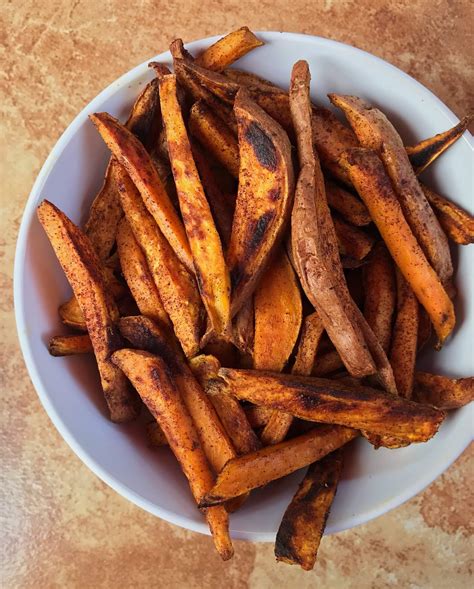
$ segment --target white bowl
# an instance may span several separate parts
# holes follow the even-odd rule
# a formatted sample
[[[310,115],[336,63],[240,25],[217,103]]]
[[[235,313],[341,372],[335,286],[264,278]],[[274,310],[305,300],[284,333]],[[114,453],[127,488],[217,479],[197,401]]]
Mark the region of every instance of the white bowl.
[[[109,152],[86,116],[97,111],[106,111],[124,120],[138,92],[153,75],[145,62],[118,79],[100,94],[77,116],[58,141],[41,170],[28,200],[19,235],[15,263],[15,310],[20,343],[31,378],[46,411],[66,442],[93,472],[119,493],[141,507],[167,521],[198,532],[209,533],[193,501],[184,477],[168,449],[153,451],[147,448],[145,436],[137,423],[124,426],[115,425],[108,420],[93,359],[84,357],[52,358],[46,347],[50,336],[65,331],[58,318],[57,308],[70,294],[70,289],[45,235],[36,218],[35,209],[43,198],[49,198],[77,223],[83,222],[92,199],[100,186]],[[455,115],[430,92],[406,74],[374,56],[349,46],[322,38],[286,33],[267,32],[258,34],[267,44],[240,60],[239,67],[253,71],[287,88],[293,62],[302,58],[308,60],[312,71],[314,100],[329,105],[325,95],[329,92],[356,94],[381,107],[396,125],[408,144],[450,127],[458,121]],[[451,414],[433,441],[399,450],[375,450],[363,440],[357,442],[347,464],[327,526],[326,533],[334,533],[365,522],[399,505],[419,492],[439,475],[457,458],[471,439],[472,409],[467,407]],[[454,248],[459,295],[456,301],[458,320],[455,336],[440,353],[426,352],[421,362],[423,366],[452,376],[468,376],[472,371],[472,347],[474,340],[474,246]],[[232,537],[256,541],[272,541],[286,507],[303,473],[299,472],[251,494],[250,500],[231,519]],[[466,208],[472,207],[472,138],[467,132],[428,172],[430,184]],[[190,51],[200,50],[214,41],[216,37],[189,44]],[[150,59],[171,63],[169,52]]]

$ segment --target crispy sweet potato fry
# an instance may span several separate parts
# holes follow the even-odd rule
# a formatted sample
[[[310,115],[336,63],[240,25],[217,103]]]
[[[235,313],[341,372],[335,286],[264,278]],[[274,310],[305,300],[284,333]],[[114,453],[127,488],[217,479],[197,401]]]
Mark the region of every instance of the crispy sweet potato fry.
[[[240,168],[239,187],[230,242],[227,257],[230,270],[233,290],[232,297],[232,315],[234,316],[251,294],[267,264],[285,228],[292,202],[294,182],[290,143],[282,128],[253,102],[243,91],[237,95],[234,108],[239,130]]]
[[[368,225],[371,221],[370,215],[363,202],[347,190],[329,180],[325,179],[325,185],[327,200],[330,207],[339,213],[347,221],[351,224],[357,226],[361,226]]]
[[[198,503],[202,500],[212,487],[214,482],[214,476],[199,439],[194,423],[183,402],[178,391],[170,377],[165,363],[161,358],[142,351],[123,349],[114,353],[112,357],[114,364],[124,371],[159,424],[165,434],[169,444],[188,480],[193,495]],[[223,547],[220,542],[215,542],[221,556],[225,561],[233,555],[232,545],[228,531],[228,516],[221,506],[218,520],[220,523],[216,530],[209,519],[213,510],[209,510],[206,515],[213,535],[217,533],[220,539],[222,534],[226,539]]]
[[[344,364],[337,350],[333,350],[317,355],[311,374],[314,376],[325,376],[332,373],[344,368]]]
[[[419,305],[414,292],[398,270],[397,275],[397,308],[393,331],[389,358],[391,363],[397,385],[398,394],[408,399],[412,397],[417,349],[417,343],[419,320]]]
[[[245,87],[258,90],[266,89],[267,90],[273,91],[277,90],[283,92],[283,90],[271,82],[259,76],[254,73],[241,70],[234,68],[230,68],[225,70],[224,74],[233,82]]]
[[[58,209],[51,203],[44,200],[37,209],[38,218],[46,233],[76,297],[84,317],[97,361],[103,390],[112,421],[119,422],[129,421],[135,418],[138,411],[137,400],[124,375],[110,360],[110,354],[122,346],[122,341],[116,325],[119,313],[115,303],[108,293],[98,257],[86,235],[78,228]]]
[[[211,70],[218,71],[222,71],[236,61],[254,49],[264,44],[261,40],[256,37],[253,32],[248,29],[249,28],[245,26],[234,31],[223,37],[209,47],[196,58],[198,64]]]
[[[146,425],[146,432],[148,440],[149,446],[152,448],[156,448],[169,445],[167,439],[163,431],[156,420],[151,422]]]
[[[358,138],[362,146],[375,150],[381,158],[391,179],[406,219],[426,256],[434,269],[439,276],[443,284],[449,283],[453,271],[450,253],[447,239],[433,211],[422,190],[411,165],[401,139],[394,127],[382,112],[356,97],[331,94],[329,97],[332,103],[342,109]]]
[[[427,199],[437,214],[440,223],[449,238],[454,242],[461,245],[466,245],[474,243],[474,217],[447,199],[439,195],[424,185],[421,186]]]
[[[231,393],[238,398],[285,412],[305,420],[343,425],[382,435],[389,435],[412,442],[425,442],[434,435],[444,417],[443,413],[379,390],[363,386],[357,387],[350,386],[338,380],[332,380],[258,371],[221,368],[218,375],[230,385]]]
[[[59,357],[93,352],[92,344],[88,334],[81,335],[76,335],[54,336],[50,339],[48,348],[51,355]]]
[[[231,130],[220,118],[213,114],[212,110],[202,101],[198,101],[192,107],[189,115],[188,126],[190,133],[236,178],[238,178],[239,170],[239,150],[237,141]]]
[[[155,321],[161,322],[166,325],[170,325],[170,321],[168,315],[165,310],[158,291],[148,267],[145,256],[136,240],[128,221],[124,218],[120,222],[117,233],[117,247],[123,274],[141,314],[149,317]]]
[[[463,406],[474,400],[474,377],[454,379],[439,375],[423,372],[415,372],[415,382],[414,397],[417,402],[436,406],[440,409],[446,410],[455,409]]]
[[[333,214],[332,217],[341,255],[344,255],[356,260],[362,260],[369,254],[374,244],[374,238],[359,228],[347,223],[335,214]]]
[[[64,324],[74,329],[81,331],[87,331],[87,327],[80,306],[75,297],[73,297],[61,305],[58,310],[60,318]]]
[[[167,74],[160,81],[160,95],[161,111],[165,127],[169,154],[184,224],[191,250],[199,290],[213,329],[216,334],[225,338],[231,338],[230,297],[230,281],[229,272],[225,262],[222,246],[201,182],[193,157],[186,129],[176,95],[176,76]]]
[[[413,146],[408,146],[405,148],[411,163],[416,173],[421,174],[431,163],[460,138],[474,119],[474,114],[465,117],[456,125],[446,131],[424,140]]]
[[[394,314],[396,302],[396,286],[393,262],[384,244],[380,242],[374,248],[370,259],[363,269],[364,299],[364,306],[363,311],[367,322],[379,340],[386,353],[389,351],[392,332],[392,321]]]
[[[322,458],[358,436],[358,432],[345,427],[321,425],[302,435],[276,445],[268,446],[250,454],[229,461],[218,476],[215,486],[201,501],[200,505],[205,507],[220,504],[232,498],[254,489],[265,485],[274,480],[281,478]]]
[[[453,306],[436,273],[430,265],[409,226],[381,161],[373,151],[362,148],[348,150],[341,158],[341,163],[347,170],[351,179],[362,199],[365,203],[396,264],[430,316],[441,344],[445,341],[454,327],[455,319]]]
[[[320,544],[342,471],[343,461],[343,451],[339,449],[310,466],[297,491],[286,510],[277,533],[275,544],[275,554],[277,561],[300,565],[303,570],[312,570],[316,561],[318,549]]]
[[[249,423],[253,429],[257,429],[265,426],[268,422],[270,418],[274,411],[266,407],[254,405],[246,405],[244,409]]]
[[[189,271],[194,271],[192,256],[183,225],[176,212],[148,153],[138,139],[109,114],[105,113],[98,113],[89,116],[107,145],[121,165],[126,169],[140,193],[146,206],[176,254]]]
[[[123,171],[119,185],[119,189],[122,206],[133,233],[146,258],[150,272],[156,285],[165,310],[170,318],[177,336],[187,356],[191,357],[199,351],[199,339],[201,323],[201,310],[199,294],[193,277],[178,259],[146,208],[137,190],[128,175]]]

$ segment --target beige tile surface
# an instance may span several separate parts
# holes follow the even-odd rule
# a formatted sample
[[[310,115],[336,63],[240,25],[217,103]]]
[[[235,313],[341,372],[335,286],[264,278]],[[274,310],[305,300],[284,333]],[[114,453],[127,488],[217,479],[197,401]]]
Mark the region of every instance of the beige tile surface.
[[[427,490],[403,506],[364,526],[324,539],[316,571],[308,573],[274,562],[272,545],[236,542],[236,556],[229,564],[220,563],[207,537],[182,530],[152,517],[118,496],[88,471],[56,432],[41,406],[29,380],[18,347],[13,316],[12,269],[16,236],[25,202],[38,171],[57,138],[78,111],[105,86],[133,66],[165,49],[170,39],[181,35],[186,41],[221,33],[246,23],[253,29],[284,30],[316,34],[350,43],[385,58],[417,78],[461,116],[473,105],[474,74],[472,64],[472,9],[469,1],[428,0],[379,2],[375,0],[292,0],[231,1],[203,0],[119,1],[4,0],[0,6],[1,61],[0,310],[0,389],[2,397],[1,430],[1,586],[8,588],[90,587],[251,588],[289,587],[348,588],[466,588],[471,580],[473,503],[468,479],[473,467],[473,451],[469,450]]]

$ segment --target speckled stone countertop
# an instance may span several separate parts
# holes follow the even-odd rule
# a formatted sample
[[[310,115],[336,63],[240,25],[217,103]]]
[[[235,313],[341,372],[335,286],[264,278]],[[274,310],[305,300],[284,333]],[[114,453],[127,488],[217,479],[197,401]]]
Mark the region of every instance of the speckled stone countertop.
[[[383,2],[372,0],[279,0],[267,1],[167,0],[128,2],[118,1],[3,0],[0,10],[1,97],[0,334],[0,390],[2,395],[1,550],[0,585],[6,588],[99,588],[158,587],[181,588],[358,588],[462,589],[471,585],[473,502],[468,476],[474,471],[472,447],[432,485],[405,505],[361,527],[323,539],[316,570],[310,574],[274,561],[272,545],[235,542],[236,556],[228,563],[219,562],[209,538],[172,526],[139,509],[108,488],[81,463],[55,430],[41,406],[28,377],[17,342],[13,313],[12,270],[16,237],[27,195],[49,151],[74,116],[105,86],[132,67],[165,49],[172,38],[180,36],[187,41],[226,32],[245,23],[254,30],[283,30],[320,35],[348,43],[378,55],[406,71],[432,90],[460,117],[473,107],[474,73],[472,65],[472,9],[468,0],[402,0]]]

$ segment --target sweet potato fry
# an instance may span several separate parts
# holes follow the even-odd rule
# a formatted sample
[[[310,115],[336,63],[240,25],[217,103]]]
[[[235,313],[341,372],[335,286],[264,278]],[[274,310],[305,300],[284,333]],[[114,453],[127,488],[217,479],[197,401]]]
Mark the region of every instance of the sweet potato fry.
[[[76,335],[54,336],[50,339],[48,347],[50,354],[57,357],[81,354],[93,352],[92,344],[88,334],[84,334],[82,335]]]
[[[193,421],[184,404],[176,387],[170,377],[165,363],[161,358],[146,352],[127,349],[123,349],[114,353],[112,357],[114,364],[124,371],[157,421],[165,434],[171,449],[175,455],[188,481],[195,500],[199,503],[212,487],[214,482],[214,476],[201,444]],[[228,532],[228,515],[220,512],[221,524],[218,529],[227,537],[226,549],[219,552],[224,561],[232,556],[232,546]],[[212,510],[208,510],[208,518]],[[221,506],[221,512],[226,510]]]
[[[230,68],[225,70],[224,74],[233,82],[245,87],[256,90],[266,90],[283,92],[283,90],[271,82],[253,73],[233,68]]]
[[[436,273],[430,265],[409,226],[381,161],[373,151],[362,148],[348,150],[341,158],[341,163],[346,169],[353,183],[369,211],[392,257],[422,305],[431,318],[441,345],[452,331],[455,323],[454,308]]]
[[[169,154],[184,224],[192,254],[197,281],[200,293],[214,332],[219,336],[231,338],[230,300],[230,281],[229,272],[225,262],[222,246],[201,182],[193,157],[186,129],[176,95],[176,75],[166,75],[160,81],[160,94],[161,112],[165,128]]]
[[[191,357],[199,351],[199,339],[201,324],[201,310],[199,294],[193,277],[179,260],[162,234],[146,208],[135,186],[127,174],[123,171],[119,185],[119,189],[122,206],[133,233],[144,254],[164,308],[171,320],[177,337],[181,344],[187,356]]]
[[[274,411],[266,407],[254,405],[246,405],[244,409],[249,423],[253,429],[257,429],[265,426],[268,422],[270,418]]]
[[[47,235],[70,284],[83,314],[97,361],[103,390],[112,421],[119,422],[129,421],[135,418],[138,411],[137,400],[124,375],[110,360],[111,354],[123,345],[116,323],[120,315],[115,303],[105,287],[105,281],[98,257],[86,235],[70,221],[65,214],[48,201],[44,200],[37,209],[38,218]]]
[[[234,316],[252,293],[282,235],[287,222],[292,202],[294,182],[290,143],[283,129],[263,111],[243,92],[239,92],[235,101],[234,109],[239,129],[240,168],[239,185],[231,237],[227,255],[233,289],[232,298],[232,315]]]
[[[439,375],[423,372],[415,372],[415,378],[414,397],[417,402],[432,405],[444,410],[449,410],[458,408],[463,406],[474,400],[474,377],[454,379]]]
[[[317,355],[311,374],[314,376],[325,376],[332,373],[344,368],[344,364],[337,350],[333,350]]]
[[[417,343],[419,320],[419,305],[414,292],[398,270],[397,275],[397,308],[393,331],[389,358],[391,363],[397,385],[398,394],[408,399],[412,397],[417,349]]]
[[[432,333],[432,326],[431,321],[429,316],[424,308],[420,306],[419,309],[419,321],[417,341],[417,350],[419,353],[429,341],[431,337]]]
[[[343,466],[343,453],[340,448],[310,466],[297,491],[286,510],[277,533],[275,544],[275,555],[277,560],[289,564],[296,564],[305,570],[312,570],[316,561],[318,549],[322,538],[328,517],[336,492]]]
[[[146,425],[146,433],[148,440],[149,446],[152,448],[156,448],[169,445],[167,439],[163,431],[156,420],[151,422]]]
[[[325,184],[326,194],[328,203],[331,208],[336,211],[347,221],[352,225],[359,226],[368,225],[371,221],[369,213],[363,202],[347,190],[331,181],[326,179]]]
[[[181,262],[185,265],[189,271],[194,271],[192,256],[183,225],[170,200],[168,195],[148,153],[138,139],[108,113],[97,113],[89,116],[112,153],[129,174],[140,193],[146,206]]]
[[[235,317],[233,326],[234,338],[234,345],[239,349],[241,353],[253,356],[255,328],[254,327],[255,323],[254,302],[253,297],[250,297],[242,306],[240,310]]]
[[[61,305],[58,310],[60,318],[65,325],[74,329],[81,331],[87,331],[87,327],[80,306],[76,299],[73,297]]]
[[[328,95],[332,103],[342,109],[363,147],[375,150],[381,158],[391,179],[406,219],[412,231],[430,263],[440,278],[443,284],[449,283],[453,271],[448,241],[432,209],[423,192],[414,172],[401,139],[394,127],[382,112],[355,96]]]
[[[200,65],[214,71],[221,71],[228,67],[233,63],[257,47],[262,46],[264,43],[255,36],[254,33],[245,26],[234,31],[223,37],[209,47],[196,58],[196,62]]]
[[[396,302],[396,288],[394,267],[393,262],[384,244],[380,242],[374,248],[368,263],[364,266],[363,273],[364,295],[364,306],[363,311],[367,322],[379,340],[385,352],[388,353],[390,346],[392,331],[392,323]]]
[[[413,146],[408,146],[405,148],[411,163],[414,169],[416,174],[420,174],[437,158],[455,142],[460,138],[474,119],[474,114],[465,117],[457,124],[446,131],[424,140]]]
[[[133,297],[136,302],[141,314],[166,325],[170,325],[170,321],[161,301],[160,296],[149,269],[147,263],[145,256],[136,240],[127,220],[125,218],[120,221],[117,233],[117,248],[120,260],[122,271]]]
[[[374,238],[359,228],[347,223],[335,214],[333,214],[332,217],[339,247],[340,254],[344,255],[356,260],[362,260],[369,254],[374,244]]]
[[[412,442],[425,442],[434,435],[444,417],[444,413],[418,404],[389,393],[363,386],[353,387],[338,380],[333,380],[259,371],[221,368],[218,374],[230,387],[231,393],[240,399],[289,413],[304,420],[343,425],[382,435],[389,435]]]
[[[426,186],[422,184],[422,188],[427,199],[437,214],[438,219],[446,234],[453,242],[462,245],[466,245],[474,243],[474,217],[447,199],[437,194]]]
[[[203,101],[198,101],[192,107],[189,115],[188,126],[190,133],[236,178],[238,178],[239,172],[239,150],[237,140],[229,127],[218,117],[213,112]]]
[[[218,476],[215,486],[201,501],[200,505],[206,507],[220,504],[244,493],[267,484],[274,480],[281,478],[322,458],[358,436],[358,432],[345,427],[320,425],[314,428],[307,433],[276,445],[268,446],[250,454],[229,461]]]

